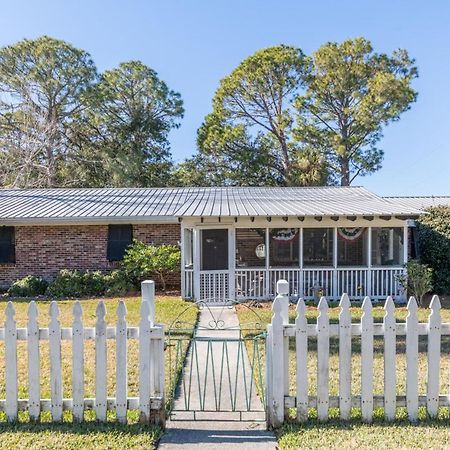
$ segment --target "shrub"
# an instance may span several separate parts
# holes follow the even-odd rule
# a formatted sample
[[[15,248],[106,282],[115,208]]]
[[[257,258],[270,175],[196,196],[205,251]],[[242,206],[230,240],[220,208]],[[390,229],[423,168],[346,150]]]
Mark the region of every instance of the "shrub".
[[[415,260],[410,260],[405,266],[407,270],[407,273],[398,277],[398,279],[403,288],[407,290],[409,294],[414,296],[421,307],[422,304],[423,296],[432,289],[433,285],[432,283],[433,271],[430,267]]]
[[[106,289],[105,294],[113,296],[124,295],[134,290],[133,283],[126,277],[125,273],[121,270],[115,270],[106,276]]]
[[[45,294],[48,285],[47,281],[42,278],[34,276],[29,275],[25,277],[16,281],[12,284],[8,290],[8,295],[16,297],[34,297]]]
[[[127,277],[136,285],[145,279],[155,274],[160,278],[163,290],[166,290],[166,280],[168,274],[178,271],[180,266],[181,254],[179,247],[175,245],[161,245],[159,246],[147,245],[139,241],[134,241],[132,245],[127,249],[122,265],[124,271]]]
[[[83,272],[76,270],[62,269],[58,274],[53,282],[49,286],[47,292],[50,296],[55,297],[78,297],[83,295],[84,288],[83,287]]]
[[[422,263],[426,264],[433,269],[433,282],[434,290],[439,294],[446,294],[450,293],[450,207],[439,206],[430,208],[418,219],[417,223],[419,239],[420,259]]]

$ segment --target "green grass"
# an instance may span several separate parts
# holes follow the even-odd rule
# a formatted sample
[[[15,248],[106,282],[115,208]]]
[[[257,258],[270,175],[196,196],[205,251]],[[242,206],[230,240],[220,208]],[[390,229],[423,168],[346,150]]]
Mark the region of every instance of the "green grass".
[[[83,424],[71,424],[71,414],[66,412],[63,424],[53,424],[49,423],[33,424],[27,423],[27,413],[21,413],[17,424],[0,423],[0,448],[102,448],[115,449],[138,448],[152,448],[162,431],[155,427],[141,427],[138,423],[138,411],[129,411],[128,416],[129,425],[124,426],[114,423],[114,413],[108,413],[109,422],[105,424],[92,423],[96,415],[91,411],[86,413],[87,422]],[[155,322],[164,324],[166,332],[181,313],[184,320],[195,323],[198,310],[178,297],[156,297]],[[85,341],[85,397],[95,397],[95,341]],[[138,340],[128,340],[128,368],[129,386],[128,397],[138,396]],[[62,359],[63,391],[64,398],[71,398],[72,350],[70,341],[61,341]],[[18,372],[19,398],[28,398],[27,378],[28,370],[26,341],[18,341]],[[50,373],[48,341],[42,341],[40,345],[41,365],[41,398],[50,398]],[[115,340],[107,340],[107,350],[108,396],[115,397]],[[141,297],[127,297],[125,301],[127,309],[127,318],[128,326],[139,326]],[[175,354],[165,351],[166,374],[173,376],[166,376],[166,393],[170,395],[180,367],[175,367]],[[73,318],[72,311],[75,300],[59,300],[58,304],[60,315],[61,327],[71,327]],[[95,311],[98,299],[81,300],[84,326],[91,327],[95,325]],[[28,301],[14,301],[16,327],[26,327]],[[115,326],[118,298],[104,299],[107,311],[106,319],[108,326]],[[39,313],[38,319],[40,327],[48,327],[50,301],[42,300],[37,302]],[[4,340],[0,344],[0,398],[5,398],[5,363]],[[185,352],[191,335],[191,330],[182,330],[181,335],[183,339],[183,352]],[[0,308],[0,326],[4,327],[6,301]],[[42,413],[41,421],[50,421],[50,413]],[[0,422],[5,420],[4,414],[0,414]]]
[[[374,425],[366,425],[361,423],[359,410],[354,410],[351,422],[343,422],[336,418],[325,424],[318,423],[312,410],[308,423],[304,425],[295,424],[293,420],[277,431],[281,448],[366,448],[370,446],[376,448],[450,448],[450,431],[448,427],[448,410],[441,409],[441,419],[427,420],[423,410],[419,425],[410,425],[406,419],[404,409],[399,409],[396,422],[392,424],[384,422],[382,410],[376,412]],[[383,380],[384,370],[382,337],[374,337],[374,394],[379,395],[383,393]],[[405,337],[398,336],[396,365],[397,371],[397,394],[404,395],[406,391],[406,370]],[[357,396],[361,390],[361,358],[360,337],[352,337],[352,393]],[[316,339],[310,338],[308,344],[308,363],[309,395],[316,395],[317,371],[317,354]],[[338,349],[338,339],[330,338],[330,395],[338,395]],[[419,338],[419,395],[426,394],[427,350],[427,341],[425,335]],[[441,375],[441,392],[447,392],[449,383],[449,369],[450,339],[446,335],[442,338]],[[290,394],[295,396],[295,339],[290,339],[289,356]],[[263,329],[270,322],[271,314],[270,304],[266,304],[262,307],[254,309],[260,318]],[[254,320],[254,313],[246,307],[238,307],[238,314],[241,324]],[[340,308],[335,304],[331,304],[329,311],[330,323],[338,323]],[[316,306],[308,306],[306,312],[308,323],[315,324],[318,314]],[[359,304],[351,307],[352,322],[358,322],[363,314]],[[374,321],[379,322],[383,321],[384,311],[381,305],[373,308]],[[396,307],[396,321],[403,322],[407,315],[406,307]],[[428,321],[429,309],[420,308],[418,314],[420,322]],[[450,309],[442,308],[442,322],[450,322]],[[290,306],[290,322],[295,321],[295,309]],[[252,348],[248,344],[248,350],[251,358]],[[263,343],[259,351],[264,355]],[[243,333],[251,336],[251,330]],[[338,416],[335,410],[331,415]]]

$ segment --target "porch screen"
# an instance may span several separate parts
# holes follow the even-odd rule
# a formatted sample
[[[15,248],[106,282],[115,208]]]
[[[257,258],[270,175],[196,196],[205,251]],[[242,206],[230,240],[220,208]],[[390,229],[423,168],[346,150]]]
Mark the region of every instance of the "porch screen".
[[[404,264],[404,251],[403,228],[399,227],[393,228],[372,228],[372,251],[371,260],[373,266],[379,266],[402,265]]]
[[[338,266],[367,266],[367,228],[338,228],[337,232],[338,262]]]
[[[236,228],[236,267],[265,267],[266,261],[266,253],[265,242],[266,230],[263,228],[254,229]]]
[[[284,228],[282,229],[270,229],[270,240],[269,263],[271,267],[299,267],[299,228]]]
[[[184,229],[184,267],[187,269],[192,269],[193,267],[193,230],[191,229]]]
[[[333,265],[333,228],[305,228],[303,231],[303,263],[305,267],[325,267]]]

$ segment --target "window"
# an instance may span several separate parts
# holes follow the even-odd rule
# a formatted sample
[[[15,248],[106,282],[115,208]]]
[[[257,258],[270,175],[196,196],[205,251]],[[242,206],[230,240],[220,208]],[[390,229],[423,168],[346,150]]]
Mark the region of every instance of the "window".
[[[127,247],[131,244],[132,240],[132,225],[109,225],[108,232],[108,236],[107,257],[109,261],[117,261],[122,260],[125,254]]]
[[[236,268],[245,267],[265,267],[266,259],[266,254],[265,241],[266,231],[264,228],[250,229],[238,228],[236,231]]]
[[[333,266],[333,228],[307,228],[303,230],[303,263],[305,267],[310,267],[312,266],[319,267]]]
[[[372,228],[372,251],[371,260],[373,266],[379,266],[402,265],[404,262],[404,251],[403,228],[399,227],[393,228]]]
[[[4,226],[0,228],[0,263],[15,263],[15,231],[14,227],[8,227]]]
[[[270,240],[269,259],[271,267],[299,267],[299,228],[288,228],[286,229],[270,229]]]
[[[338,256],[338,266],[367,266],[367,228],[338,228],[337,231],[338,240],[337,244]]]

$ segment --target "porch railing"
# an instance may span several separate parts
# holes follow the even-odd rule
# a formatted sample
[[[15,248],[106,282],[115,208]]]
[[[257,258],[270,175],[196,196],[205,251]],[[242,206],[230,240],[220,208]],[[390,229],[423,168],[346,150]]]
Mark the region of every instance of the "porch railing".
[[[375,299],[382,299],[390,295],[398,299],[402,294],[402,289],[396,277],[404,272],[404,268],[360,268],[350,267],[348,268],[308,268],[302,269],[292,268],[254,269],[240,268],[235,271],[236,295],[238,299],[268,299],[276,295],[276,282],[283,279],[288,282],[291,295],[308,299],[318,298],[322,296],[332,299],[339,299],[339,292],[347,292],[351,299],[361,299],[368,295]]]

